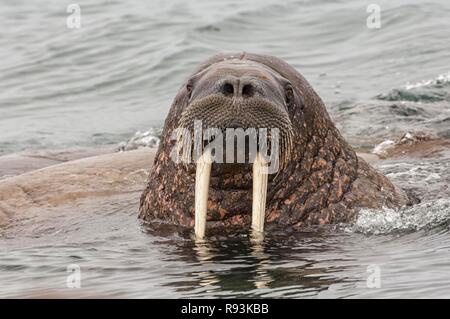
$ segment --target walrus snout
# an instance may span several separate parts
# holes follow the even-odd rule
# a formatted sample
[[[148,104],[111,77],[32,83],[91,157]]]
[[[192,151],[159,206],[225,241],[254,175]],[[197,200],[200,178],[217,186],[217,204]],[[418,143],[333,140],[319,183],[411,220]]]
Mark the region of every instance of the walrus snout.
[[[233,134],[243,133],[245,139],[241,145],[241,148],[235,148],[234,154],[243,153],[247,159],[249,147],[246,139],[250,137],[252,141],[255,140],[255,151],[259,151],[264,148],[271,153],[272,149],[272,142],[277,142],[278,152],[277,156],[281,167],[286,166],[289,162],[292,149],[294,134],[293,125],[288,114],[285,110],[283,106],[274,101],[267,98],[261,97],[255,93],[253,97],[243,98],[228,97],[215,91],[212,94],[192,100],[182,114],[178,124],[179,128],[185,129],[190,133],[179,136],[183,139],[195,140],[195,130],[196,124],[204,132],[214,132],[214,138],[217,138],[217,133],[222,134],[224,140]],[[208,144],[212,138],[206,138],[207,134],[203,134],[204,139]],[[224,142],[224,153],[228,148],[228,143]],[[186,142],[180,141],[181,146]],[[252,160],[257,153],[253,153]],[[189,150],[189,154],[193,153]]]

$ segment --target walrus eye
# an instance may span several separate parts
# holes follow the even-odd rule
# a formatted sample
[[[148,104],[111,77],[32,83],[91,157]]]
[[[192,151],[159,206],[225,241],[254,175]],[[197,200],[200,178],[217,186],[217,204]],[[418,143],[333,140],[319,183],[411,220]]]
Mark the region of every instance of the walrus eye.
[[[285,94],[286,96],[286,103],[288,107],[291,107],[294,101],[294,92],[292,87],[290,84],[286,86]]]
[[[192,85],[193,84],[189,83],[186,85],[186,89],[188,97],[189,98],[191,98],[192,92]]]

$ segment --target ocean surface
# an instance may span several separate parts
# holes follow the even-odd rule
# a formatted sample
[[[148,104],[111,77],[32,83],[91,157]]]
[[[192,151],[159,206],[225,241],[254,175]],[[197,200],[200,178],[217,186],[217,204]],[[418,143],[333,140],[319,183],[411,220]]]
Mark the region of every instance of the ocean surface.
[[[370,152],[380,143],[394,141],[407,134],[420,134],[439,139],[450,139],[450,1],[387,0],[377,1],[381,11],[381,28],[367,28],[367,6],[374,1],[293,1],[289,0],[217,1],[208,0],[194,1],[77,1],[81,9],[81,27],[73,29],[66,25],[68,3],[59,1],[1,0],[0,5],[0,156],[24,151],[84,148],[123,147],[128,142],[154,145],[176,92],[195,66],[214,53],[244,51],[274,55],[284,59],[302,73],[323,99],[342,134],[357,150]],[[257,297],[362,298],[427,297],[450,298],[450,155],[449,151],[427,157],[384,161],[376,167],[398,184],[422,195],[422,204],[402,210],[364,211],[355,225],[341,225],[293,234],[269,234],[262,243],[254,243],[246,233],[198,244],[183,234],[162,235],[142,228],[137,218],[137,196],[119,196],[78,209],[90,212],[78,218],[68,210],[48,223],[34,224],[32,229],[19,227],[0,231],[0,297],[38,296],[89,297]],[[82,289],[66,288],[67,267],[75,263],[82,268]]]

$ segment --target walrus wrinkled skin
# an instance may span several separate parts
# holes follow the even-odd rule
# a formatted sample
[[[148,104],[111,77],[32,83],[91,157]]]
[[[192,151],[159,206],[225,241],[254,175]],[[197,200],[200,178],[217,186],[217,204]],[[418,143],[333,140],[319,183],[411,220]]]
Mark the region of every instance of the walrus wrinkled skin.
[[[343,138],[331,120],[321,99],[303,77],[292,67],[280,59],[270,56],[242,53],[238,54],[219,54],[206,61],[190,76],[177,95],[167,117],[158,151],[149,177],[149,181],[140,201],[140,218],[147,222],[155,221],[190,227],[194,227],[195,164],[177,164],[169,157],[175,141],[171,140],[171,134],[179,126],[190,126],[185,122],[200,118],[204,124],[222,128],[228,125],[235,127],[276,127],[281,125],[281,134],[293,134],[283,152],[287,158],[277,175],[269,176],[266,210],[266,230],[273,226],[291,226],[295,229],[313,225],[353,221],[361,208],[399,207],[413,203],[407,194],[357,156],[354,150]],[[252,173],[250,164],[219,164],[213,163],[207,208],[208,228],[223,226],[248,226],[251,220],[252,202]],[[227,110],[233,105],[238,105],[241,112],[237,112],[234,119]],[[262,111],[258,111],[257,104],[267,103]]]

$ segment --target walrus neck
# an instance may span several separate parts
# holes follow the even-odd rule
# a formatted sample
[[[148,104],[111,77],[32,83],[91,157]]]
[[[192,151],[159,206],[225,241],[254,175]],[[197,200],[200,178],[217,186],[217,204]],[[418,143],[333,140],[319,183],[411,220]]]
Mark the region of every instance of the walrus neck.
[[[278,184],[274,185],[271,192],[269,188],[269,195],[273,204],[268,206],[268,213],[267,222],[274,221],[280,224],[287,224],[297,226],[308,224],[326,223],[328,217],[323,214],[329,206],[340,202],[350,188],[357,175],[358,160],[355,152],[343,139],[335,127],[330,124],[329,129],[320,134],[311,135],[294,146],[293,159],[278,180]]]

